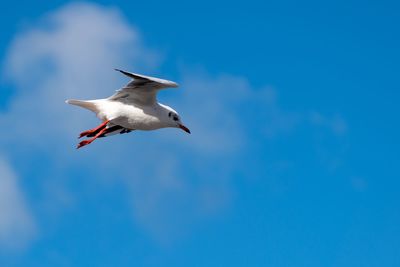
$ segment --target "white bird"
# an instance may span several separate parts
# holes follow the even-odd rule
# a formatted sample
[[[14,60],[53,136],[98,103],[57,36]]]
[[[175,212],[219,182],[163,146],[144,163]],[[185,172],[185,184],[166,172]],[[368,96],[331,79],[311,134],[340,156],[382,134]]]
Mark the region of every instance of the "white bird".
[[[100,125],[95,128],[82,132],[79,137],[91,137],[91,138],[80,142],[76,148],[80,148],[93,142],[95,139],[119,133],[128,133],[134,130],[153,130],[161,128],[172,127],[179,128],[190,134],[190,130],[182,123],[179,115],[175,110],[170,107],[157,102],[156,94],[159,90],[171,87],[178,87],[177,83],[170,81],[138,74],[128,72],[117,69],[116,70],[133,79],[127,85],[108,98],[104,99],[88,100],[67,100],[66,103],[79,106],[90,110],[95,113],[99,119],[103,121]]]

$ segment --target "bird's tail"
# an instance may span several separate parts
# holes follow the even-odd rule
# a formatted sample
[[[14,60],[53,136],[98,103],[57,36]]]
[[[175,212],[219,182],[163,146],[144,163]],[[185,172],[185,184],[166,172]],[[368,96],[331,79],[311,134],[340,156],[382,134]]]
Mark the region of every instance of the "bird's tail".
[[[95,101],[87,100],[78,100],[70,99],[65,101],[67,102],[65,103],[69,104],[79,106],[86,109],[90,110],[96,113],[98,112],[98,109],[96,103],[93,102]]]

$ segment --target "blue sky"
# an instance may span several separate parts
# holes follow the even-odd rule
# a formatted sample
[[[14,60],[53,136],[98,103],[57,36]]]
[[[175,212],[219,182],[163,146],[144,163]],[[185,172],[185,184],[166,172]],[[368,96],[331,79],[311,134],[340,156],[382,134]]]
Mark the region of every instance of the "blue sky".
[[[10,3],[2,9],[0,43],[1,55],[0,120],[5,130],[0,135],[0,266],[363,266],[400,266],[400,198],[399,113],[400,5],[394,1],[367,3],[363,1],[287,1],[234,3],[226,1],[204,1],[197,4],[175,1],[161,3],[154,1],[74,2],[52,1],[48,3]],[[154,132],[138,132],[99,140],[79,151],[75,150],[78,133],[99,123],[92,113],[63,104],[66,98],[99,98],[108,96],[128,81],[112,70],[114,67],[173,80],[181,85],[179,89],[160,92],[159,100],[175,108],[192,132],[191,136],[175,129],[165,129]]]

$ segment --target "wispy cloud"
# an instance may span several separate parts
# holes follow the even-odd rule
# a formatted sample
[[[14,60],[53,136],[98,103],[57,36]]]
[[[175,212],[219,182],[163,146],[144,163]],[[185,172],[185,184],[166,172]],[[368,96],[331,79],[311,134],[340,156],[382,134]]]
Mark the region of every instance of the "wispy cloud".
[[[22,158],[36,157],[38,151],[48,159],[48,171],[39,181],[31,180],[41,192],[36,194],[48,199],[40,199],[41,207],[51,212],[61,209],[75,202],[76,195],[67,188],[61,188],[65,181],[74,179],[68,175],[69,170],[79,168],[74,145],[78,131],[94,126],[97,122],[93,115],[64,104],[66,98],[101,98],[113,93],[125,80],[111,69],[115,67],[139,70],[151,68],[157,64],[158,54],[145,48],[136,28],[128,23],[117,9],[88,3],[73,3],[65,6],[46,15],[26,29],[17,34],[10,44],[4,64],[4,76],[14,86],[16,93],[6,112],[0,115],[1,121],[9,126],[7,132],[1,133],[1,143],[7,153],[18,161]],[[87,152],[96,161],[104,160],[105,166],[114,160],[97,157],[99,153],[95,149]],[[3,236],[12,235],[14,228],[3,228]],[[15,217],[4,223],[13,224]],[[56,176],[58,181],[56,187],[54,180]],[[24,175],[30,175],[29,169]],[[79,154],[83,158],[88,155]],[[98,175],[100,180],[103,175]],[[90,167],[85,170],[90,171]]]
[[[34,220],[28,208],[23,194],[19,185],[18,178],[6,160],[2,157],[0,157],[0,235],[0,247],[10,249],[21,248],[28,244],[34,237],[36,233],[36,228]]]
[[[345,135],[348,129],[347,124],[343,117],[338,114],[335,115],[331,117],[329,117],[325,115],[320,113],[320,112],[313,111],[309,113],[309,119],[312,124],[321,127],[323,127],[329,130],[334,134],[337,136],[341,136]]]

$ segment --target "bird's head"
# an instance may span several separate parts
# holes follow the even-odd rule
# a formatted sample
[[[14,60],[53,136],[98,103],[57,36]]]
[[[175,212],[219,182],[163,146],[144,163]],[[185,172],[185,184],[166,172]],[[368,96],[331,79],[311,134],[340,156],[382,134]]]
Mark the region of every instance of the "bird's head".
[[[164,106],[166,107],[166,119],[168,123],[168,126],[171,127],[179,128],[186,132],[190,134],[191,133],[189,129],[183,124],[179,115],[176,111],[169,107]]]

